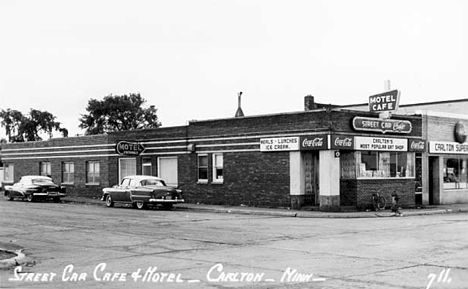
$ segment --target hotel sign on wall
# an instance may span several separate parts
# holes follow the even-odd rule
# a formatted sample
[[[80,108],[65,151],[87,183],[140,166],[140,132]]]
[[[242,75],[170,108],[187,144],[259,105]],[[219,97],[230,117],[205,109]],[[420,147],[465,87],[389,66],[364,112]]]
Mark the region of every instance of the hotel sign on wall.
[[[264,152],[273,151],[288,151],[299,150],[299,137],[282,137],[280,138],[270,138],[260,139],[260,151]]]
[[[353,117],[353,128],[358,131],[365,131],[385,133],[389,132],[393,133],[409,134],[412,130],[412,125],[410,121],[404,120],[385,119],[381,119],[365,117]]]
[[[462,144],[455,142],[432,141],[431,141],[429,143],[429,151],[430,153],[443,154],[468,154],[468,144]]]
[[[407,139],[386,138],[372,137],[355,137],[354,141],[356,142],[354,146],[355,150],[382,151],[408,151],[408,143]]]
[[[140,155],[145,149],[145,147],[141,144],[137,142],[121,141],[119,141],[116,145],[115,150],[119,155],[123,155],[136,156]]]

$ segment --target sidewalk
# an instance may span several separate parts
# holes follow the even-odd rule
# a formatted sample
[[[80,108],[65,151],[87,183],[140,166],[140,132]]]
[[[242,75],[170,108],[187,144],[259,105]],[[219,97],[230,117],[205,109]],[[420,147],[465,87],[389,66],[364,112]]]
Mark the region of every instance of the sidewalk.
[[[286,217],[313,218],[368,218],[393,217],[392,213],[389,209],[382,211],[357,211],[335,212],[327,212],[304,210],[296,210],[269,208],[265,208],[241,206],[232,206],[210,205],[185,203],[187,204],[178,204],[173,207],[178,210],[202,211],[220,213],[241,214]],[[450,205],[427,206],[417,209],[402,209],[404,216],[411,216],[454,213],[468,213],[468,204],[454,204]],[[67,203],[74,203],[91,204],[104,206],[104,202],[99,199],[95,199],[82,197],[66,197],[61,200]]]

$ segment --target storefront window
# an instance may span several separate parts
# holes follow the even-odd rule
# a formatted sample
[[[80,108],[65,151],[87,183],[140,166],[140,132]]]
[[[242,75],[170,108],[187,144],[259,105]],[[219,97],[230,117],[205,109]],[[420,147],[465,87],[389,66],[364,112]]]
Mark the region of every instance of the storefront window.
[[[444,189],[466,189],[468,186],[467,181],[468,183],[467,170],[467,161],[468,159],[464,158],[446,158],[444,161]]]
[[[362,178],[415,178],[415,153],[409,152],[388,152],[366,151],[353,152],[343,153],[340,158],[341,160],[341,177],[345,179]]]

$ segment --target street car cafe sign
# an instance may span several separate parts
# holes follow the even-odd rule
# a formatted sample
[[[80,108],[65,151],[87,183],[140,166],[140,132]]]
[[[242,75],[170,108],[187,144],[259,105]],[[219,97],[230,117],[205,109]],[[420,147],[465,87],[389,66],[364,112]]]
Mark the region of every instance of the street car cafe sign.
[[[398,110],[399,103],[400,97],[400,91],[398,90],[392,90],[390,91],[370,96],[369,99],[369,111],[372,112],[376,112],[378,113],[388,111],[394,111]]]
[[[353,117],[353,128],[358,131],[365,131],[385,133],[389,132],[393,133],[409,134],[412,130],[412,125],[410,121],[406,120],[385,119],[381,119],[364,117]]]
[[[275,151],[288,151],[299,150],[299,137],[282,137],[280,138],[268,138],[260,139],[260,151],[264,152]]]
[[[115,149],[118,154],[128,156],[128,155],[133,156],[137,156],[141,154],[145,149],[145,148],[141,143],[135,142],[123,141],[119,141],[116,145]]]

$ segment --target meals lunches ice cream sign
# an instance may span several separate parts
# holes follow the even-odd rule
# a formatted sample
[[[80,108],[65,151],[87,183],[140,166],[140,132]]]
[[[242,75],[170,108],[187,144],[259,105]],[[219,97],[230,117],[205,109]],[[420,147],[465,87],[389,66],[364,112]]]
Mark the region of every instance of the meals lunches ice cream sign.
[[[282,137],[280,138],[268,138],[260,139],[260,151],[264,152],[273,151],[288,151],[299,150],[299,137]]]

